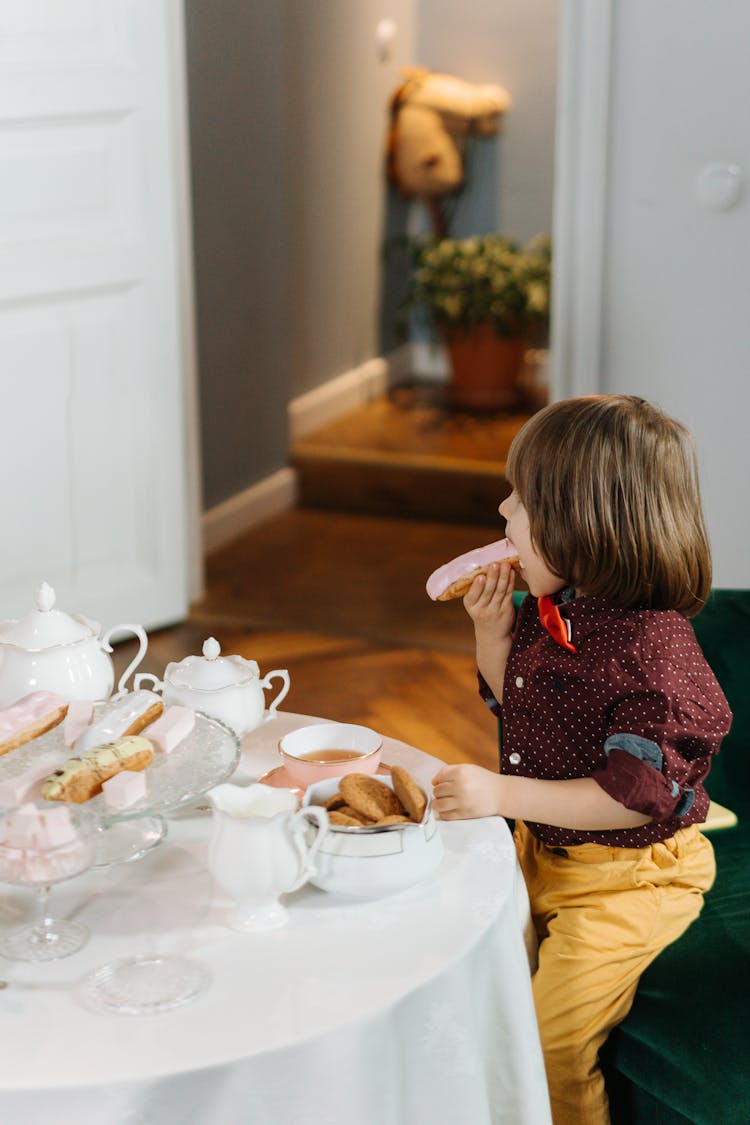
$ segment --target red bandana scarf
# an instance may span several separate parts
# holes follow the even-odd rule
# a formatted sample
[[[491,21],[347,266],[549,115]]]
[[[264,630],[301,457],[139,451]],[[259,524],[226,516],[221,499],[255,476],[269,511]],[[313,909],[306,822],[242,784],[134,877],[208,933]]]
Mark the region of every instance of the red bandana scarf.
[[[550,596],[542,596],[537,599],[540,622],[545,630],[550,634],[555,641],[568,651],[576,653],[577,649],[568,638],[568,631],[566,623],[561,614],[558,607],[554,604]]]

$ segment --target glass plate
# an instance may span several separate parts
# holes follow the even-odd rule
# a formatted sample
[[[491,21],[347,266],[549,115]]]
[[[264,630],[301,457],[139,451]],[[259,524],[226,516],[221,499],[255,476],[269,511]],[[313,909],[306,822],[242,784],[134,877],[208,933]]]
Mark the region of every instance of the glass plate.
[[[106,805],[102,793],[85,802],[84,807],[92,811],[100,822],[118,821],[138,813],[164,813],[180,807],[227,779],[235,770],[240,758],[239,738],[231,729],[216,719],[197,713],[194,730],[169,755],[156,750],[153,762],[146,768],[147,794],[125,809],[113,810]],[[74,755],[75,751],[68,748],[63,741],[63,724],[61,723],[45,734],[0,757],[0,780],[13,777],[32,767],[42,755],[53,752],[59,755],[59,763]],[[95,707],[96,716],[100,715],[107,705],[102,702]],[[54,762],[50,768],[50,774],[56,766]],[[38,797],[38,791],[29,798]]]
[[[109,1012],[125,1015],[152,1015],[171,1010],[190,1002],[204,992],[210,983],[210,974],[207,968],[197,961],[176,955],[164,956],[155,955],[129,958],[103,965],[92,972],[83,982],[83,996],[88,1005]]]

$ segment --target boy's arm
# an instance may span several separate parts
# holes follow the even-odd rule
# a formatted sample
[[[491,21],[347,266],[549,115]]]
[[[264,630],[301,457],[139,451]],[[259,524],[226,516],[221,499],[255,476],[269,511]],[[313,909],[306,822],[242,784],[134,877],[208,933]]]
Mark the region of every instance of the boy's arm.
[[[495,815],[577,830],[604,830],[635,827],[649,823],[653,818],[625,807],[603,790],[592,777],[567,780],[549,780],[499,775],[475,765],[444,766],[433,778],[434,808],[441,819],[463,819]]]
[[[509,564],[490,564],[486,574],[476,577],[463,600],[464,606],[474,624],[477,666],[498,703],[502,703],[504,675],[512,643],[512,634],[515,618],[515,611],[512,600],[515,576]]]

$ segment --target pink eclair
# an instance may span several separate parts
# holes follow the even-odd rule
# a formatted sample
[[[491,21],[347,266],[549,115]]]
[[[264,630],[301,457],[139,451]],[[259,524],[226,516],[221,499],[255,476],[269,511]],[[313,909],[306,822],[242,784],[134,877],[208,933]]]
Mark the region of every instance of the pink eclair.
[[[68,705],[67,700],[55,693],[46,691],[36,691],[27,695],[9,707],[0,712],[0,756],[5,754],[46,732],[62,721],[66,714]]]
[[[468,551],[435,570],[427,580],[426,589],[431,599],[443,601],[463,597],[477,576],[486,572],[489,565],[493,563],[508,562],[516,572],[522,568],[516,547],[508,538]]]

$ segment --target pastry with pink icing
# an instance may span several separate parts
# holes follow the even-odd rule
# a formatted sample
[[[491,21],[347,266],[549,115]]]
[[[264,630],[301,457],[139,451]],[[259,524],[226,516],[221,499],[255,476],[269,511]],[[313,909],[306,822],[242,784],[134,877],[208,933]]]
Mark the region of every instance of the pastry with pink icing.
[[[68,747],[73,747],[77,740],[93,721],[93,701],[87,700],[70,700],[63,727],[63,736],[65,743]]]
[[[164,712],[154,723],[144,730],[144,734],[163,753],[168,754],[191,733],[195,724],[195,714],[192,709],[182,706],[169,706]]]
[[[101,715],[80,735],[75,744],[76,755],[80,755],[89,750],[116,742],[123,737],[138,734],[161,715],[163,708],[162,698],[155,693],[144,689],[128,693],[111,703]]]
[[[491,563],[509,562],[513,569],[520,570],[521,564],[516,547],[508,538],[477,548],[457,557],[435,570],[428,580],[426,586],[428,595],[434,600],[449,600],[464,596],[477,576],[486,572]]]
[[[68,703],[63,697],[55,693],[46,691],[36,691],[27,695],[9,707],[0,712],[0,755],[3,755],[46,732],[61,722],[67,713]]]

